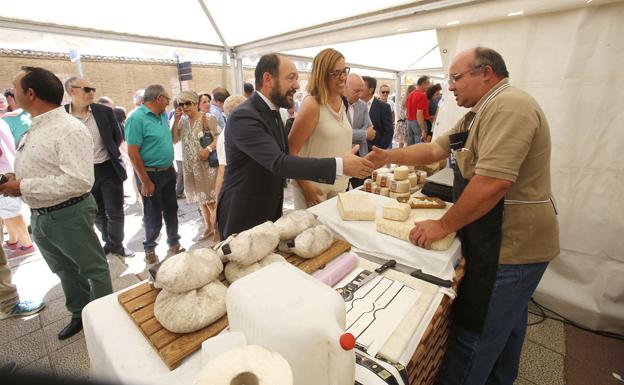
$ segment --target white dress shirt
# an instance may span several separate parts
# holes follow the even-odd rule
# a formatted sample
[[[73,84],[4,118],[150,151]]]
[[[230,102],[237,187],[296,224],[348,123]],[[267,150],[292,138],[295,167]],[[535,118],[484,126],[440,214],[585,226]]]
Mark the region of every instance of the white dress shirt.
[[[20,142],[16,152],[15,167],[16,178],[21,180],[20,188],[23,200],[32,208],[41,208],[53,206],[63,202],[71,198],[80,196],[90,191],[94,181],[93,154],[93,141],[90,134],[84,124],[67,113],[63,106],[32,118],[32,125]]]

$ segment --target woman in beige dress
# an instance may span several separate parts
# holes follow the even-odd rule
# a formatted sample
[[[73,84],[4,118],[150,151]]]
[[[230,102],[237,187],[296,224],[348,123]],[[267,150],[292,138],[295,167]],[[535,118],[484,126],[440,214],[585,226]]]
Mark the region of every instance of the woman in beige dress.
[[[313,66],[307,88],[308,96],[304,99],[290,132],[288,141],[290,154],[305,157],[325,158],[330,157],[340,157],[351,150],[352,136],[352,128],[348,120],[342,98],[350,68],[346,66],[344,56],[336,50],[329,48],[320,52],[313,60]],[[310,181],[298,180],[293,183],[295,209],[302,209],[312,206],[347,190],[348,177],[339,175],[333,185],[323,184]]]
[[[172,132],[174,144],[181,140],[183,151],[183,166],[185,195],[188,203],[197,203],[201,211],[206,227],[202,238],[206,238],[215,232],[211,214],[215,209],[216,196],[215,191],[215,184],[217,173],[217,168],[209,166],[208,159],[211,151],[216,151],[217,138],[220,133],[216,118],[209,114],[199,111],[197,105],[199,99],[197,93],[190,91],[184,91],[177,98],[179,105],[182,106],[182,111],[176,110]],[[200,139],[206,132],[210,132],[214,139],[206,148],[201,148]],[[181,117],[183,112],[186,118]]]

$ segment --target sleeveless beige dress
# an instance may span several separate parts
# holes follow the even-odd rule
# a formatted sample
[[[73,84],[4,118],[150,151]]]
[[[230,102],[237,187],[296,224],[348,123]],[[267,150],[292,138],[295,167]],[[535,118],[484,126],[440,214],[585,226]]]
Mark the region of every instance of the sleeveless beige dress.
[[[345,108],[341,102],[339,113],[334,112],[329,105],[320,105],[319,120],[314,130],[300,151],[299,156],[303,157],[326,158],[330,158],[341,157],[351,149],[352,137],[352,128],[348,120]],[[336,178],[335,184],[324,184],[310,181],[313,185],[321,190],[323,194],[321,200],[323,201],[335,196],[340,192],[346,191],[348,185],[349,177],[343,175]],[[306,209],[306,204],[303,192],[297,183],[294,181],[292,182],[295,204],[295,209]]]

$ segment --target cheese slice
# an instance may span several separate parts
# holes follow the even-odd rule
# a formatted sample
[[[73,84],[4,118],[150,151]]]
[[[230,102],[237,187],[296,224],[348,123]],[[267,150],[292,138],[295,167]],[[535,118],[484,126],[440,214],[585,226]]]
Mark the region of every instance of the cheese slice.
[[[374,205],[366,194],[356,193],[339,193],[337,199],[337,203],[339,214],[342,220],[349,221],[374,221],[376,217]]]
[[[409,204],[396,202],[392,202],[383,206],[383,218],[395,221],[403,221],[407,220],[409,216],[411,211],[411,207]]]
[[[409,171],[408,167],[406,166],[398,166],[394,171],[394,179],[397,180],[404,180],[408,179]]]

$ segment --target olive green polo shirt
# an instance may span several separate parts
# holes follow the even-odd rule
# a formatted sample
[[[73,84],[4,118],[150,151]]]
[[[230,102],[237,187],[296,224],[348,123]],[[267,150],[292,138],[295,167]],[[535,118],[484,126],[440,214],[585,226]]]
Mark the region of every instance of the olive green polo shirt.
[[[126,140],[128,145],[140,146],[140,155],[146,167],[151,167],[166,168],[172,166],[174,158],[174,152],[172,138],[171,134],[165,113],[161,113],[160,116],[156,115],[143,104],[127,120],[125,126]]]
[[[549,261],[559,254],[559,233],[555,210],[549,199],[551,195],[550,166],[551,145],[549,127],[543,112],[535,100],[527,93],[515,87],[511,86],[503,90],[486,105],[484,103],[488,96],[503,86],[508,84],[508,79],[503,79],[485,95],[480,100],[453,128],[434,141],[450,153],[449,135],[467,130],[472,120],[475,119],[464,147],[469,150],[456,152],[456,161],[464,179],[470,179],[475,175],[479,175],[507,180],[514,182],[505,196],[506,203],[504,209],[502,231],[502,240],[499,264],[519,264],[545,262]],[[511,201],[534,202],[522,204],[511,204]],[[534,203],[540,201],[548,201],[545,203]]]

